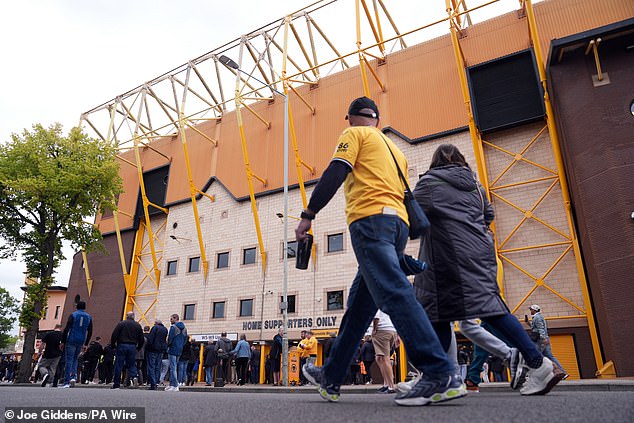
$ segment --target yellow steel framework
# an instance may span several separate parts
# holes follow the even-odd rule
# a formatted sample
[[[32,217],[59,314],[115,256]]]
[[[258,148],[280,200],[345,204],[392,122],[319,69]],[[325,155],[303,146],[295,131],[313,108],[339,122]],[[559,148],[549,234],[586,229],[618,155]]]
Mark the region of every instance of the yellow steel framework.
[[[135,210],[118,210],[113,212],[127,296],[125,310],[137,309],[142,319],[150,320],[156,307],[161,277],[162,255],[166,216],[150,217],[148,207],[152,206],[167,214],[168,210],[149,201],[146,196],[140,147],[161,156],[167,165],[172,158],[152,146],[152,141],[158,138],[180,136],[182,143],[204,277],[208,277],[208,262],[198,216],[197,199],[199,195],[209,197],[194,182],[187,141],[188,134],[198,134],[214,149],[219,143],[237,141],[216,139],[200,129],[199,123],[222,119],[225,113],[233,111],[236,115],[257,241],[260,249],[263,276],[266,272],[267,260],[255,198],[255,183],[259,189],[266,187],[270,175],[257,175],[251,168],[242,112],[248,113],[268,129],[272,124],[253,107],[254,102],[275,101],[275,91],[281,91],[292,100],[288,102],[289,130],[303,207],[307,204],[303,171],[315,176],[315,168],[303,160],[298,145],[293,114],[293,104],[305,107],[314,115],[317,107],[299,93],[298,86],[316,86],[323,77],[348,68],[352,57],[357,57],[365,96],[389,90],[375,69],[392,51],[407,49],[406,41],[414,43],[428,39],[424,30],[445,22],[450,22],[451,36],[479,174],[489,198],[514,208],[523,215],[513,231],[495,243],[498,256],[508,265],[519,270],[535,283],[513,310],[517,310],[536,289],[547,289],[571,306],[584,318],[588,321],[598,367],[603,364],[578,245],[570,214],[570,201],[549,97],[531,1],[520,1],[539,68],[540,79],[544,89],[547,115],[545,127],[520,151],[507,151],[483,139],[474,124],[465,72],[465,60],[460,44],[460,37],[468,36],[463,29],[472,24],[472,12],[499,1],[493,0],[468,9],[465,0],[445,0],[446,15],[426,25],[415,24],[411,30],[400,31],[383,0],[318,1],[213,50],[83,114],[81,119],[104,141],[114,140],[122,151],[134,151],[135,161],[119,156],[124,165],[134,166],[137,170],[143,205],[144,217],[137,230],[131,267],[127,270],[117,215],[133,216]],[[578,305],[548,284],[548,276],[564,257],[574,252],[584,304]],[[568,226],[568,231],[561,231],[533,213],[544,197],[556,187],[561,188]],[[562,241],[547,244],[510,247],[509,240],[517,237],[517,230],[528,220],[537,222],[557,234]],[[535,274],[513,259],[513,254],[561,246],[563,250],[545,273]],[[517,206],[503,194],[506,190],[539,182],[549,182],[549,187],[531,208]],[[524,153],[547,133],[557,162],[554,168],[529,160]],[[500,178],[512,170],[519,161],[541,169],[547,176],[514,184],[500,184]],[[509,164],[500,175],[489,176],[486,157],[492,149],[510,156]],[[348,6],[355,19],[355,25],[342,24],[327,7],[334,3]],[[236,58],[241,72],[223,65],[219,60],[220,55]],[[443,4],[438,0],[439,13]],[[416,14],[410,11],[405,18]]]
[[[464,24],[468,19],[462,21],[462,16],[468,16],[469,10],[464,1],[446,0],[447,13],[450,17],[450,27],[455,59],[457,65],[479,176],[489,198],[507,205],[518,212],[520,217],[513,229],[500,240],[498,231],[493,228],[496,233],[496,249],[499,259],[518,270],[533,282],[532,287],[528,290],[517,304],[510,304],[513,312],[517,311],[537,289],[546,289],[579,313],[568,316],[559,316],[559,318],[586,318],[592,341],[596,364],[599,369],[603,366],[603,361],[576,233],[572,220],[571,206],[566,177],[547,85],[543,59],[531,0],[520,0],[520,15],[526,18],[529,39],[535,55],[541,84],[543,89],[546,112],[546,123],[521,151],[510,151],[484,139],[475,124],[465,70],[466,62],[460,43],[460,38],[463,34]],[[549,276],[568,254],[573,253],[584,304],[578,304],[549,284]],[[557,186],[560,188],[567,221],[567,230],[561,230],[535,213],[544,200]],[[529,221],[536,222],[556,234],[560,241],[555,242],[527,245],[517,232]],[[552,262],[543,273],[537,274],[521,265],[513,253],[537,250],[548,256],[552,256]],[[555,158],[556,168],[541,164],[526,157],[526,153],[540,141],[544,139],[544,135],[548,135]],[[537,191],[543,183],[547,187],[530,208],[523,207],[511,200],[507,192],[528,186]],[[514,170],[520,162],[541,170],[546,176],[527,179],[517,175],[519,182],[505,184],[501,182],[502,178]],[[487,163],[488,151],[497,150],[508,157],[508,164],[500,173],[489,178]],[[508,246],[512,240],[521,246],[513,248]],[[554,248],[559,248],[560,254],[549,253]],[[504,294],[503,282],[500,287]],[[485,4],[495,3],[497,0]]]

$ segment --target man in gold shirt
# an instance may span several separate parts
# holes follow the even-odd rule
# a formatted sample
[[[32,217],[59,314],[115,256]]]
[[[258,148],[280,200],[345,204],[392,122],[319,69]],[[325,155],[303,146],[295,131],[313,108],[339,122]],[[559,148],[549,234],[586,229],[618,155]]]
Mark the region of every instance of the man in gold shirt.
[[[334,402],[338,401],[340,388],[366,329],[372,321],[379,307],[390,316],[405,345],[410,362],[425,374],[410,392],[397,394],[395,401],[398,405],[421,405],[454,399],[466,395],[466,387],[453,373],[452,368],[424,310],[415,297],[412,286],[398,264],[408,239],[408,218],[404,203],[404,187],[398,173],[397,164],[403,174],[407,174],[407,160],[398,147],[378,129],[379,111],[374,101],[365,96],[351,102],[346,117],[350,125],[340,136],[332,159],[313,192],[307,208],[301,214],[301,220],[296,230],[297,241],[304,240],[316,215],[330,200],[343,183],[346,202],[346,212],[352,245],[358,262],[358,271],[349,292],[346,311],[327,363],[321,368],[309,363],[303,366],[303,373],[310,382],[316,385],[322,398]]]

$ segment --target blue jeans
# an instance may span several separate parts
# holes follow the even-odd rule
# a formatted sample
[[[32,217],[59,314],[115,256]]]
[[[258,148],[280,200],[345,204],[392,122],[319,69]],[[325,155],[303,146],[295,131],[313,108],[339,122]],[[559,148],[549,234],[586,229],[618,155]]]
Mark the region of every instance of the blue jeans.
[[[147,369],[150,386],[155,387],[160,383],[160,377],[162,361],[162,353],[156,352],[147,352]]]
[[[74,344],[64,344],[65,364],[65,384],[69,384],[71,379],[77,380],[77,371],[78,357],[82,349],[82,344]]]
[[[381,214],[360,219],[352,223],[349,228],[353,247],[359,267],[349,292],[346,310],[340,325],[339,335],[335,340],[328,360],[322,370],[327,384],[341,385],[357,351],[362,337],[376,314],[377,307],[389,315],[396,329],[401,336],[410,360],[413,365],[430,377],[439,378],[450,374],[452,367],[435,333],[425,312],[416,299],[412,286],[399,266],[399,259],[407,243],[408,226],[398,216]]]
[[[170,382],[170,386],[174,387],[178,387],[177,366],[179,356],[170,354],[168,354],[169,364]]]
[[[179,383],[186,383],[187,379],[187,369],[188,361],[186,360],[179,360],[178,363],[177,374]]]
[[[137,376],[136,359],[135,361],[136,351],[136,346],[133,344],[119,344],[116,348],[116,354],[114,372],[113,387],[120,387],[121,373],[124,366],[128,371],[128,376],[131,382]]]
[[[565,373],[567,373],[559,361],[553,356],[550,341],[546,344],[543,340],[539,340],[536,344],[536,346],[542,354],[544,356],[548,358],[554,363]]]
[[[205,379],[206,383],[210,385],[213,384],[213,366],[207,366],[209,367],[205,367],[205,374],[206,378]]]

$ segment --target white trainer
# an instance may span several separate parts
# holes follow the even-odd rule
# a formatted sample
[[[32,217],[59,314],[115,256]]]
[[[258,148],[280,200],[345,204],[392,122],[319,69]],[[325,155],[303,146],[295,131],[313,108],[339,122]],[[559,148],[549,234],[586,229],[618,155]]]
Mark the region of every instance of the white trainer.
[[[556,372],[553,364],[551,360],[545,357],[544,356],[542,365],[538,369],[528,368],[526,377],[526,381],[522,388],[520,388],[520,393],[523,395],[545,395],[558,383],[563,379],[563,372]]]

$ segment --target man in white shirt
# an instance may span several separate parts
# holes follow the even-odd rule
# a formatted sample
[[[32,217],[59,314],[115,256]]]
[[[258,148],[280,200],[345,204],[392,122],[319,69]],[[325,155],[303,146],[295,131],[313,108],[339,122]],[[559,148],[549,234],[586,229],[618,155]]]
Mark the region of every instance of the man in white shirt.
[[[375,351],[375,360],[380,370],[383,380],[383,385],[379,390],[380,393],[386,393],[390,394],[395,393],[394,381],[394,377],[390,360],[391,350],[395,344],[397,339],[397,332],[391,321],[390,317],[379,309],[374,317],[373,322],[372,338]]]

